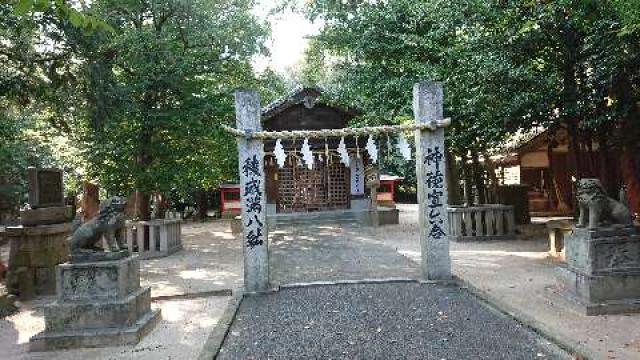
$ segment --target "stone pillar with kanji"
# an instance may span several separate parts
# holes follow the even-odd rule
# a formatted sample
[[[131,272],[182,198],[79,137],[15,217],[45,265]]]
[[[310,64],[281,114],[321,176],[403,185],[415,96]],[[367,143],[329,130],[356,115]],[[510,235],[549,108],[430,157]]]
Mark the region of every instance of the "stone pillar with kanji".
[[[413,108],[416,122],[420,124],[432,124],[431,129],[416,130],[416,155],[421,253],[421,266],[426,280],[447,280],[451,278],[451,262],[449,250],[449,225],[447,212],[448,204],[445,156],[444,129],[436,126],[436,121],[443,119],[443,90],[442,83],[426,81],[415,84],[413,91]]]
[[[251,292],[266,291],[269,287],[269,267],[266,210],[265,176],[264,169],[264,148],[262,140],[239,137],[238,142],[239,168],[241,199],[242,242],[244,258],[244,286],[246,291]],[[261,110],[259,96],[256,90],[238,90],[235,94],[236,118],[236,125],[238,129],[248,133],[261,131]]]

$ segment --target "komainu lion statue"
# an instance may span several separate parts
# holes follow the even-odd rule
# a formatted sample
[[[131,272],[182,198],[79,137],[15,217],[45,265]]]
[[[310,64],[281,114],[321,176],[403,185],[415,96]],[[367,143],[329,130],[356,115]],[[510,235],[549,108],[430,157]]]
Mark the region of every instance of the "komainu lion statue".
[[[112,197],[101,202],[99,212],[95,218],[75,227],[72,234],[70,243],[71,253],[75,254],[102,250],[99,243],[103,235],[108,245],[110,251],[114,252],[126,249],[124,242],[124,238],[125,218],[124,211],[126,204],[126,199],[121,197]]]
[[[579,220],[575,227],[586,227],[590,229],[613,224],[632,225],[632,217],[628,208],[620,202],[612,198],[608,197],[599,180],[594,178],[586,178],[577,181],[577,200],[579,208]]]

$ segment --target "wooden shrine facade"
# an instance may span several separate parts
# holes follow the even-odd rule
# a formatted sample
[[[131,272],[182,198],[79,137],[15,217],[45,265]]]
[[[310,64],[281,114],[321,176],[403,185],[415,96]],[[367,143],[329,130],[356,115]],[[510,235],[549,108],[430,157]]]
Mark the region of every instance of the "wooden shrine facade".
[[[310,212],[346,209],[363,206],[364,196],[364,167],[367,161],[364,149],[366,138],[345,138],[345,143],[351,155],[350,167],[340,162],[340,157],[336,152],[340,139],[332,138],[326,139],[309,139],[309,144],[313,152],[314,162],[312,169],[308,169],[302,160],[301,149],[304,138],[299,139],[283,139],[281,142],[287,156],[284,167],[279,168],[274,156],[275,140],[265,140],[265,182],[268,212],[274,213]],[[318,100],[322,93],[321,89],[313,87],[309,88],[298,87],[283,98],[269,105],[262,110],[262,126],[265,131],[276,131],[338,129],[348,127],[348,122],[356,115],[358,111],[325,104]]]

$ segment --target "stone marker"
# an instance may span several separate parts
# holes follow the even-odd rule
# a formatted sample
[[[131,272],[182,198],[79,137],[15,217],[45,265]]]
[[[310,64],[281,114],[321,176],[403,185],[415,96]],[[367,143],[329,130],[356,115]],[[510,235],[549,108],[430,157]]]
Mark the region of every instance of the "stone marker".
[[[58,169],[44,169],[32,167],[27,168],[28,184],[28,189],[29,203],[32,209],[47,207],[64,206],[64,191],[62,170]]]
[[[240,137],[238,141],[239,167],[241,191],[241,220],[243,229],[242,238],[242,243],[244,255],[244,285],[247,292],[266,291],[269,287],[269,272],[268,241],[266,211],[265,177],[264,168],[264,146],[262,140],[256,139],[249,139]],[[249,132],[261,130],[261,112],[259,96],[256,90],[238,90],[235,94],[236,120],[237,129]]]
[[[58,169],[42,169],[31,167],[27,169],[30,209],[20,210],[20,226],[7,227],[5,235],[10,241],[9,269],[7,277],[7,286],[10,293],[19,296],[21,300],[27,300],[40,295],[49,295],[55,293],[55,266],[68,260],[69,249],[67,239],[71,231],[72,207],[64,205],[62,171]]]
[[[451,261],[449,251],[449,227],[447,211],[448,201],[445,159],[444,128],[438,128],[434,130],[416,130],[415,136],[416,142],[416,155],[419,214],[422,268],[425,279],[430,280],[447,280],[451,278]],[[417,123],[430,123],[443,118],[443,93],[442,82],[426,82],[416,83],[413,90],[413,109]]]

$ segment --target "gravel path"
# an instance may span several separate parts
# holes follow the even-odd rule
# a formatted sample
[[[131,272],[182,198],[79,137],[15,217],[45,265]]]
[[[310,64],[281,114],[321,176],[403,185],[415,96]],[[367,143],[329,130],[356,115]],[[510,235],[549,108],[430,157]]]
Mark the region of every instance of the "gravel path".
[[[386,283],[321,286],[284,289],[280,292],[244,298],[218,359],[428,359],[570,359],[567,355],[515,321],[490,308],[467,292],[453,286],[431,285],[412,283]]]

